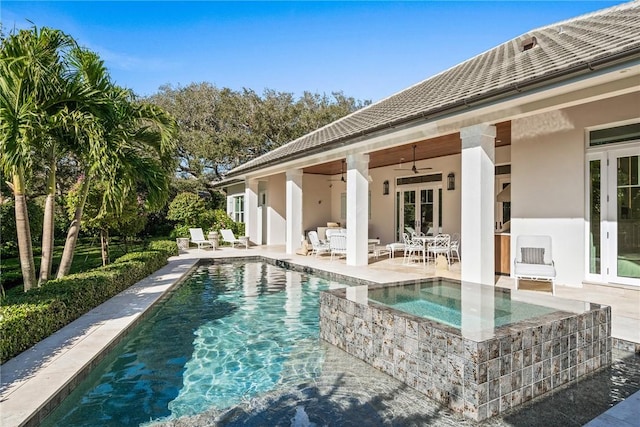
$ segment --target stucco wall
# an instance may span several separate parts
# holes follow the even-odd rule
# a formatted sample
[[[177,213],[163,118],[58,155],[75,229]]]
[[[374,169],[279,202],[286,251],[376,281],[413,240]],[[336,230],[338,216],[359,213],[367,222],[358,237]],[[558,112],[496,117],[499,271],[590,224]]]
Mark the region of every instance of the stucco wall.
[[[303,231],[314,229],[320,226],[326,226],[327,222],[332,221],[332,214],[331,210],[332,202],[330,185],[333,183],[328,181],[329,177],[325,175],[305,174],[303,176]]]
[[[557,271],[557,283],[578,286],[584,280],[586,255],[585,246],[585,129],[591,127],[637,118],[640,94],[632,94],[556,111],[549,112],[512,121],[512,144],[511,148],[512,168],[511,181],[512,185],[511,260],[516,256],[516,236],[520,234],[540,234],[551,235],[553,240],[553,255]]]

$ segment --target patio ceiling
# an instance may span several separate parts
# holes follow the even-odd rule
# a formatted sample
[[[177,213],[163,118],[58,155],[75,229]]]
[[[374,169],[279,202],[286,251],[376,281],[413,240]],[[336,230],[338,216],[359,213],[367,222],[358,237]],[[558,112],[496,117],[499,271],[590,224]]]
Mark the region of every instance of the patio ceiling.
[[[441,157],[461,153],[461,142],[459,133],[451,134],[381,150],[368,153],[370,155],[369,166],[370,169],[387,166],[398,165],[401,160],[405,164],[413,162],[413,146],[416,145],[416,161],[433,158]],[[333,175],[342,173],[342,159],[303,168],[305,173],[314,174]],[[510,145],[511,143],[511,121],[496,123],[497,136],[496,137],[496,147]]]

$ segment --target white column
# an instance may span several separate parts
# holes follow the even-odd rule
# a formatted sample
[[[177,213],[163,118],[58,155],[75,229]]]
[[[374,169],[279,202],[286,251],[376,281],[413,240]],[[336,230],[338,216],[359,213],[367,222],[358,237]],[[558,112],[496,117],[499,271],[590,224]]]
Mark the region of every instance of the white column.
[[[461,244],[466,255],[462,258],[461,277],[463,281],[493,285],[495,280],[494,247],[494,217],[495,145],[496,129],[494,125],[481,124],[461,129],[462,150],[461,197]]]
[[[286,254],[294,254],[297,249],[301,247],[301,242],[303,237],[302,220],[302,185],[303,171],[300,169],[286,171]]]
[[[369,155],[365,154],[351,154],[347,156],[347,224],[347,256],[346,261],[347,265],[353,265],[357,266],[368,265],[368,193],[369,189],[368,176]]]
[[[251,242],[257,243],[258,233],[258,223],[259,219],[258,212],[258,180],[248,179],[245,182],[244,213],[245,231],[245,235],[249,236],[250,243]]]

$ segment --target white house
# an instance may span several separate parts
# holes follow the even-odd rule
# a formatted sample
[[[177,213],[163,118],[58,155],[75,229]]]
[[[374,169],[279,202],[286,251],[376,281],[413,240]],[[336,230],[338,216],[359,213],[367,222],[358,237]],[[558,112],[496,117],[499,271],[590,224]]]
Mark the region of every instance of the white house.
[[[384,242],[396,241],[405,227],[461,234],[462,279],[493,284],[496,266],[505,274],[515,256],[515,237],[524,234],[544,234],[552,237],[558,284],[577,286],[584,282],[613,283],[640,286],[640,2],[631,2],[540,28],[531,31],[278,148],[230,171],[224,183],[230,202],[230,214],[246,223],[246,230],[253,244],[284,244],[289,254],[298,248],[305,231],[336,221],[347,227],[349,247],[347,265],[367,264],[367,237],[378,237]],[[507,263],[496,263],[496,254]]]

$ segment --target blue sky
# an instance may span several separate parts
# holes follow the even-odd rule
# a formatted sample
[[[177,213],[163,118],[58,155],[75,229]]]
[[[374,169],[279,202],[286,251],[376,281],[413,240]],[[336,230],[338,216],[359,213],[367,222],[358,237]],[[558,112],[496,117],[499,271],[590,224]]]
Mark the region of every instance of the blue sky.
[[[246,87],[261,93],[266,88],[293,93],[298,96],[305,90],[328,94],[337,90],[361,100],[377,101],[532,29],[617,4],[624,1],[512,1],[332,2],[253,2],[89,1],[44,1],[34,2],[1,0],[0,15],[5,34],[13,28],[29,28],[32,24],[60,29],[71,35],[82,45],[95,51],[103,58],[115,81],[141,95],[154,94],[163,83],[175,86],[204,81],[236,90]]]

